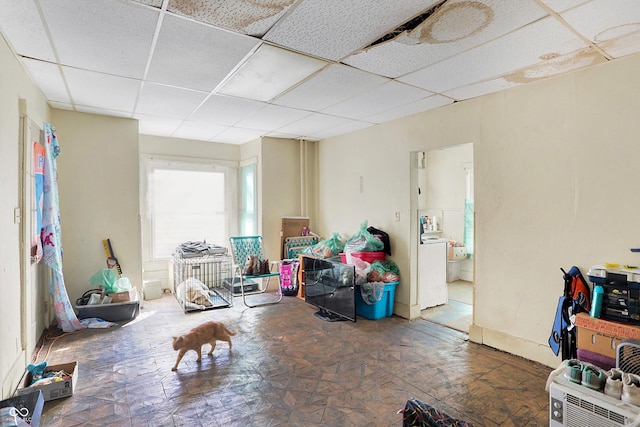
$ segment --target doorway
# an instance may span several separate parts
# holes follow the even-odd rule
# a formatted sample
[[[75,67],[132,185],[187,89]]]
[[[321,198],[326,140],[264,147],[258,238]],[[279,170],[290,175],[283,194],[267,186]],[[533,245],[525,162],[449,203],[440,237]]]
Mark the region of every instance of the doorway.
[[[472,322],[474,285],[473,280],[474,254],[473,177],[473,143],[417,153],[417,172],[419,189],[417,206],[421,234],[418,244],[436,239],[446,242],[446,260],[438,259],[440,269],[446,268],[446,283],[439,283],[446,291],[444,298],[429,304],[420,304],[420,318],[467,333]],[[421,260],[419,255],[418,260],[418,280],[423,301],[433,299],[424,297],[424,292],[433,292],[433,285],[425,286],[420,279],[421,272],[425,270],[423,262],[433,263],[433,260]]]

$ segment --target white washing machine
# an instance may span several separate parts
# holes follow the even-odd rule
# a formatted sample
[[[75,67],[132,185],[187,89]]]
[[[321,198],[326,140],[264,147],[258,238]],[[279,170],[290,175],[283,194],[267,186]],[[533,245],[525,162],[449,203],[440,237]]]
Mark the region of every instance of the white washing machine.
[[[418,280],[419,286],[418,299],[420,310],[448,303],[447,273],[447,239],[432,237],[421,239],[418,250]]]

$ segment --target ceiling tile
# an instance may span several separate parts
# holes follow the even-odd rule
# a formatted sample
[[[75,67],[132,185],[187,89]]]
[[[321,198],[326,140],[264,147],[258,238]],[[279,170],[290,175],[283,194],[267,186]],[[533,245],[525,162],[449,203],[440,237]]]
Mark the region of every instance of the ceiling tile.
[[[263,136],[266,136],[276,138],[292,139],[296,139],[300,136],[296,134],[291,134],[282,132],[272,131],[273,132],[268,132]]]
[[[7,37],[17,54],[33,58],[54,62],[56,59],[37,8],[33,0],[23,0],[19,1],[11,0],[0,0],[0,28]]]
[[[311,112],[298,110],[275,105],[266,105],[265,107],[246,117],[236,123],[236,126],[252,129],[274,130],[292,122],[296,121],[311,114]]]
[[[309,137],[315,139],[324,139],[348,133],[370,127],[375,125],[373,123],[358,121],[354,120],[337,127],[328,129],[314,134]]]
[[[101,108],[97,108],[93,106],[88,106],[76,104],[74,109],[79,112],[94,114],[112,117],[128,118],[132,118],[132,114],[130,112],[126,112],[108,109]]]
[[[182,124],[182,120],[162,118],[162,117],[151,116],[142,114],[135,114],[133,117],[139,121],[139,133],[147,135],[152,135],[170,137],[178,128]]]
[[[250,37],[232,33],[171,15],[165,15],[148,73],[148,79],[154,82],[193,89],[211,91],[224,79],[249,52],[257,46],[260,42]]]
[[[433,95],[433,93],[395,81],[390,81],[367,92],[325,109],[321,112],[355,119],[364,119],[398,107]]]
[[[203,122],[185,121],[180,126],[172,135],[173,137],[186,139],[201,140],[206,141],[210,140],[225,130],[227,127],[218,125],[208,122]]]
[[[64,81],[57,65],[52,63],[26,58],[22,59],[30,75],[49,101],[65,103],[67,104],[71,102]]]
[[[170,0],[167,7],[168,11],[188,17],[198,21],[228,29],[233,31],[258,37],[262,37],[269,28],[288,10],[295,0],[272,0],[246,1],[210,0]]]
[[[150,49],[158,16],[158,11],[132,3],[113,0],[104,0],[98,4],[91,2],[80,2],[73,0],[52,0],[39,2],[47,18],[47,22],[55,48],[62,64],[84,69],[142,79]]]
[[[504,77],[500,77],[490,80],[471,84],[454,89],[443,93],[447,96],[457,100],[462,100],[469,99],[503,90],[520,85],[522,82],[508,80]]]
[[[404,0],[400,2],[369,0],[333,1],[328,6],[326,0],[306,0],[300,3],[286,16],[267,32],[263,39],[301,52],[336,61],[368,45],[384,35],[391,28],[395,28],[428,9],[441,0]]]
[[[300,85],[274,100],[273,103],[295,108],[318,111],[340,102],[374,87],[382,84],[388,80],[382,77],[340,64],[336,64],[322,70]]]
[[[230,97],[219,95],[211,95],[190,118],[190,120],[199,121],[212,121],[222,125],[233,125],[239,121],[253,114],[257,111],[263,108],[265,104],[259,102]]]
[[[68,103],[64,103],[53,101],[49,101],[48,103],[50,107],[58,109],[65,110],[73,111],[74,109],[73,105],[72,105]]]
[[[267,102],[294,86],[328,65],[325,61],[268,44],[262,44],[216,89],[215,93]]]
[[[640,0],[617,0],[613,8],[611,1],[595,0],[561,15],[578,32],[610,54],[615,58],[640,51],[640,46],[637,42],[640,37]]]
[[[538,0],[542,3],[549,7],[556,12],[560,13],[585,3],[586,3],[592,0]]]
[[[138,80],[81,70],[67,67],[63,67],[63,72],[66,78],[70,93],[74,103],[80,105],[90,105],[99,108],[128,112],[132,112],[134,107],[136,98],[140,84]]]
[[[553,18],[547,18],[520,29],[501,38],[436,64],[402,77],[398,80],[439,93],[480,81],[494,78],[541,62],[546,58],[552,58],[584,48],[586,44],[563,25]]]
[[[136,107],[136,112],[144,114],[182,119],[187,119],[207,97],[208,93],[204,92],[149,83],[145,83],[142,88]],[[166,102],[166,100],[171,100],[171,102]]]
[[[375,46],[346,58],[343,62],[374,73],[395,78],[435,63],[502,36],[510,32],[540,19],[548,14],[533,1],[492,0],[476,1],[456,0],[447,2],[414,30],[404,32],[393,39]]]
[[[163,0],[132,0],[134,1],[151,6],[158,8],[159,8],[162,6]]]
[[[613,58],[618,58],[635,53],[640,52],[640,31],[636,31],[636,32],[608,40],[597,45],[600,48]]]
[[[366,117],[367,122],[382,123],[430,110],[450,104],[454,102],[454,99],[439,95],[435,95],[392,109],[385,111],[381,113]]]
[[[333,128],[352,122],[348,119],[319,113],[314,113],[295,122],[289,124],[277,129],[276,131],[297,135],[301,137],[313,135],[315,133],[320,132],[328,128]]]
[[[215,142],[225,143],[240,144],[246,143],[256,139],[260,138],[264,133],[257,130],[253,130],[233,127],[230,127],[225,130],[210,140],[210,141]]]

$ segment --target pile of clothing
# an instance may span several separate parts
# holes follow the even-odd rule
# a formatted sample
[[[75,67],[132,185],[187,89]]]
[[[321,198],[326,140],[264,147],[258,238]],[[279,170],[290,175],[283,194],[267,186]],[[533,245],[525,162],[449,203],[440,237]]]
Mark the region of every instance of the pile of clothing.
[[[211,244],[207,244],[206,241],[198,242],[189,241],[181,244],[175,248],[175,254],[184,259],[184,258],[205,257],[203,256],[226,254],[227,252],[227,248],[220,246]]]

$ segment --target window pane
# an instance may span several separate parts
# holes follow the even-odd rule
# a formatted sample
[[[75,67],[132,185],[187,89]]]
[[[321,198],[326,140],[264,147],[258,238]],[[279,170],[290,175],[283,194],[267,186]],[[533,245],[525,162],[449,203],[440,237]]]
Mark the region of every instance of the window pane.
[[[226,179],[225,172],[203,171],[191,171],[167,169],[154,169],[150,176],[150,187],[152,191],[151,207],[152,211],[153,255],[154,259],[169,257],[177,246],[187,241],[205,241],[209,243],[226,246],[227,237]]]
[[[240,172],[241,180],[241,199],[240,222],[240,235],[257,235],[257,223],[256,200],[257,196],[256,185],[256,164],[253,163],[242,167]]]

